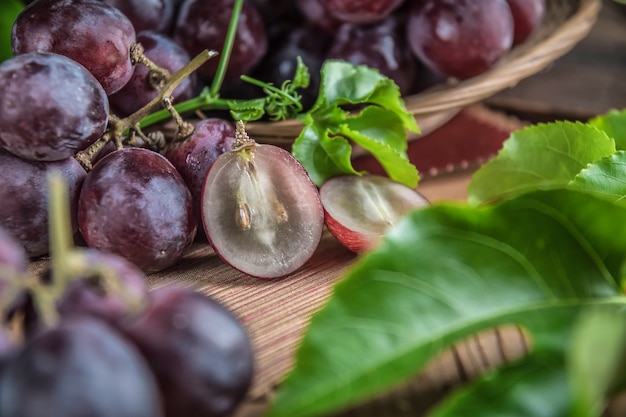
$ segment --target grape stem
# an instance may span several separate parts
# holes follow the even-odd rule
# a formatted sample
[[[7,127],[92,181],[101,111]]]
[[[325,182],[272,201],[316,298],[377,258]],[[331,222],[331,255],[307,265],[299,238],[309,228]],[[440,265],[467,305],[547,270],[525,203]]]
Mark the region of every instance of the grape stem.
[[[216,73],[213,79],[210,91],[212,97],[218,97],[224,79],[234,43],[238,26],[239,19],[243,6],[243,0],[235,0],[234,2],[230,20],[225,40]]]

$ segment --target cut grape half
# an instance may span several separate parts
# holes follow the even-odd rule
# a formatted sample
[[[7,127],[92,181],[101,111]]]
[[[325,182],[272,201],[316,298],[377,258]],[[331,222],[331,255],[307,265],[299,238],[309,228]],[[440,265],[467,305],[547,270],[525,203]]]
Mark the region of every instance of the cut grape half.
[[[256,144],[252,143],[235,150],[229,151],[219,156],[209,170],[204,185],[202,199],[202,217],[206,235],[217,254],[229,265],[251,276],[268,279],[281,277],[296,271],[312,256],[319,244],[324,226],[323,211],[318,191],[301,164],[287,150],[271,145]]]
[[[336,237],[338,241],[351,251],[358,253],[368,250],[375,246],[389,227],[393,226],[400,218],[415,208],[425,206],[429,204],[428,200],[415,190],[386,177],[371,175],[360,176],[354,175],[346,175],[332,178],[322,185],[320,192],[321,200],[325,210],[326,224],[332,235]]]

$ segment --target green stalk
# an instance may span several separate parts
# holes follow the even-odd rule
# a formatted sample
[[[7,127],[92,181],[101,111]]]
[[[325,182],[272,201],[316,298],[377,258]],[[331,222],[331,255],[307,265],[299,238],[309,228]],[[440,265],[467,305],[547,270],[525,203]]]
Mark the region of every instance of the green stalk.
[[[235,0],[233,6],[231,17],[225,41],[218,65],[217,71],[211,85],[210,92],[212,97],[218,97],[226,72],[233,46],[236,34],[239,19],[243,5],[243,0]]]
[[[199,110],[227,110],[231,107],[228,106],[228,100],[215,98],[207,90],[207,94],[204,93],[196,97],[174,105],[174,109],[181,114],[188,113]],[[163,109],[148,115],[141,120],[140,127],[144,128],[162,121],[169,119],[171,116],[170,112],[165,109]]]

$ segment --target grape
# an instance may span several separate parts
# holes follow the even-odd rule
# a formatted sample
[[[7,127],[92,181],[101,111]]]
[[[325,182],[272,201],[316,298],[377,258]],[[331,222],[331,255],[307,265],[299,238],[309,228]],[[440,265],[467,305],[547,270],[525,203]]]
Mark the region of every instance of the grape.
[[[135,31],[130,21],[121,11],[99,0],[37,0],[24,9],[15,20],[12,31],[12,47],[14,55],[30,52],[52,52],[66,56],[81,64],[94,75],[108,95],[121,89],[131,77],[133,70],[129,53],[130,47],[135,41]]]
[[[72,314],[85,315],[89,314],[108,321],[113,324],[119,323],[132,314],[131,306],[127,297],[130,297],[132,302],[145,303],[148,299],[148,287],[145,275],[139,268],[121,256],[92,249],[85,249],[84,254],[90,265],[105,265],[112,270],[120,280],[121,287],[126,295],[114,291],[103,282],[88,276],[76,278],[70,282],[65,289],[64,293],[57,302],[57,310],[64,316]]]
[[[174,31],[174,39],[182,45],[192,57],[206,49],[222,51],[233,7],[233,0],[215,0],[210,2],[203,0],[186,0],[181,4]],[[226,74],[227,79],[238,79],[240,75],[249,73],[267,52],[267,36],[263,21],[257,10],[250,4],[246,2],[243,6],[239,20],[235,39]],[[214,58],[198,69],[198,73],[206,78],[211,78],[215,75],[218,60]]]
[[[334,17],[342,21],[357,24],[367,24],[377,22],[383,20],[387,17],[395,10],[404,3],[404,0],[319,0]]]
[[[542,20],[545,13],[545,0],[507,0],[512,13],[514,24],[514,34],[513,45],[517,45],[522,43],[537,30]]]
[[[410,3],[407,27],[407,38],[411,49],[419,59],[433,70],[450,77],[465,79],[481,74],[497,63],[511,49],[513,38],[513,21],[510,9],[505,0],[425,0]]]
[[[232,149],[232,145],[235,139],[235,129],[232,123],[223,119],[215,118],[209,118],[196,122],[193,134],[183,141],[171,143],[165,153],[166,157],[180,173],[192,194],[194,210],[198,219],[200,218],[200,208],[203,184],[207,173],[211,165],[219,155]]]
[[[0,374],[1,376],[2,368],[3,358],[5,358],[15,349],[15,345],[10,336],[8,331],[4,327],[0,326]]]
[[[154,291],[151,306],[126,330],[129,337],[139,348],[151,367],[159,383],[168,417],[211,417],[228,415],[243,399],[250,385],[253,372],[253,351],[246,331],[232,313],[215,301],[190,289],[170,287],[162,287]]]
[[[89,247],[115,253],[124,257],[146,272],[160,271],[172,265],[181,258],[184,250],[193,240],[198,222],[193,212],[191,195],[179,173],[162,155],[144,148],[126,148],[107,155],[100,160],[89,173],[84,182],[79,199],[78,218],[80,232]]]
[[[322,29],[330,34],[334,34],[341,24],[341,21],[334,17],[328,10],[321,0],[296,0],[296,5],[301,14],[304,16],[307,22],[314,26]]]
[[[346,24],[342,25],[335,37],[334,42],[327,56],[328,59],[341,59],[359,65],[365,65],[377,69],[384,75],[394,80],[399,87],[402,94],[408,94],[415,83],[417,71],[417,63],[407,46],[401,29],[405,29],[396,18],[392,16],[379,23],[368,25],[360,25]]]
[[[159,91],[151,86],[149,78],[150,70],[144,65],[138,64],[129,82],[118,92],[110,96],[111,106],[118,116],[126,117],[138,110],[159,95]],[[145,48],[144,55],[156,65],[173,73],[185,66],[191,59],[185,50],[170,38],[162,34],[144,31],[137,34],[137,41]],[[184,79],[174,91],[172,95],[173,100],[181,101],[193,98],[195,91],[195,72],[189,77]]]
[[[0,109],[0,146],[23,158],[41,161],[52,161],[64,159],[85,148],[101,136],[106,128],[108,117],[108,101],[103,89],[92,75],[80,65],[70,59],[60,55],[48,53],[27,53],[7,60],[0,64]]]
[[[145,31],[154,31],[162,33],[168,33],[171,28],[173,21],[175,9],[175,0],[104,0],[108,4],[115,7],[124,13],[132,23],[136,32]]]
[[[60,170],[68,185],[73,230],[77,231],[76,208],[81,186],[86,175],[85,171],[75,159],[69,158],[61,161],[49,162],[28,161],[8,153],[0,151],[0,180],[2,184],[0,188],[0,225],[18,241],[25,249],[27,256],[36,257],[48,253],[48,230],[47,173],[53,170]]]
[[[0,266],[19,273],[26,273],[28,266],[28,260],[24,249],[16,239],[6,231],[4,227],[0,226]],[[0,278],[0,297],[5,284]]]
[[[204,230],[214,250],[226,263],[247,274],[261,278],[274,278],[284,276],[297,270],[312,256],[320,242],[323,226],[323,211],[317,189],[300,163],[288,151],[275,146],[258,144],[224,153],[218,157],[209,170],[204,186],[202,206]]]
[[[0,378],[0,414],[4,417],[78,416],[101,417],[158,417],[163,415],[157,385],[145,361],[133,345],[104,323],[89,317],[76,317],[71,320],[67,319],[54,328],[35,337],[9,362]]]

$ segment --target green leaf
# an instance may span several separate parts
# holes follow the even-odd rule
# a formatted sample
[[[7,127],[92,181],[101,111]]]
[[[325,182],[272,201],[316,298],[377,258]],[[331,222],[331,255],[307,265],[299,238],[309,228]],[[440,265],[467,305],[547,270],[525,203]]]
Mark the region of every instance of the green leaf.
[[[307,66],[303,62],[302,58],[298,55],[296,62],[296,68],[292,83],[291,84],[291,88],[294,90],[300,88],[307,88],[310,83],[310,74]]]
[[[614,109],[605,114],[596,117],[587,122],[591,125],[605,132],[607,135],[615,140],[617,150],[626,150],[626,109],[619,111]]]
[[[13,24],[17,16],[24,7],[22,2],[18,0],[3,0],[0,4],[0,62],[1,62],[13,56],[11,44],[11,32]]]
[[[259,99],[254,99],[242,101],[236,100],[229,100],[228,105],[230,109],[231,117],[235,120],[241,120],[245,122],[257,120],[263,116],[265,112],[265,98],[257,98]]]
[[[505,142],[503,148],[496,157],[481,167],[475,174],[468,188],[468,198],[471,204],[481,203],[499,198],[507,194],[523,192],[539,188],[564,187],[588,164],[615,152],[615,142],[603,132],[586,124],[563,121],[530,126],[513,133]]]
[[[362,401],[409,378],[446,346],[477,331],[508,323],[522,324],[532,335],[535,352],[563,350],[565,345],[561,334],[572,324],[577,310],[589,305],[610,303],[625,304],[617,284],[626,253],[626,229],[614,226],[626,223],[626,210],[606,200],[572,190],[550,190],[521,195],[495,205],[474,207],[457,204],[440,204],[414,211],[389,231],[378,249],[362,257],[343,280],[337,284],[327,305],[315,315],[297,353],[297,366],[283,383],[269,413],[270,417],[296,416],[309,417],[336,411]],[[546,329],[545,322],[550,320],[554,323]]]
[[[603,158],[589,165],[578,174],[570,183],[570,187],[572,188],[602,196],[608,199],[622,204],[626,204],[626,151],[619,151],[614,154]]]

